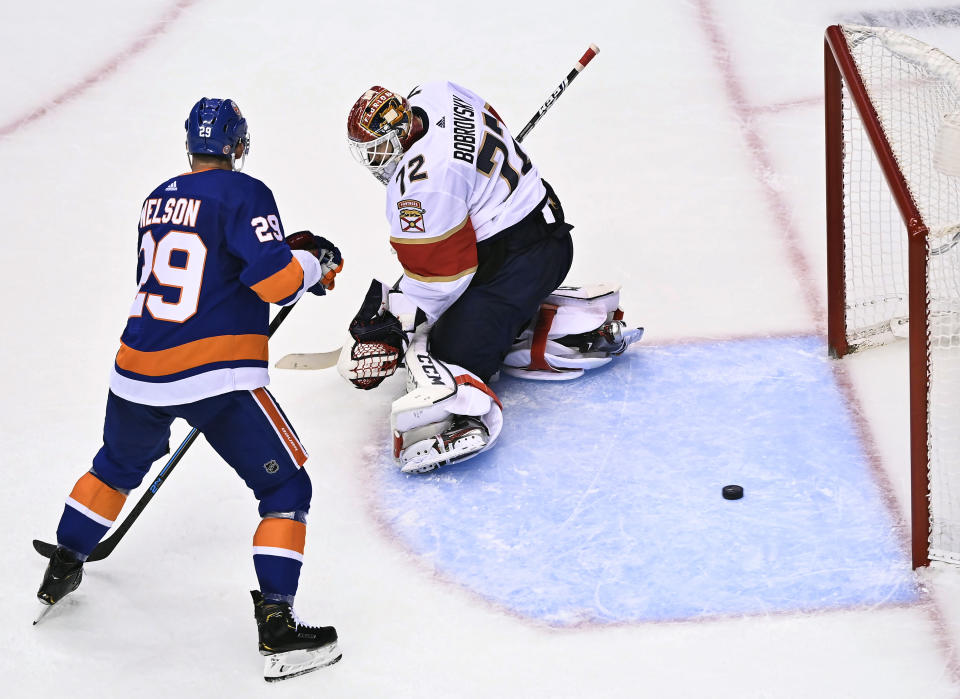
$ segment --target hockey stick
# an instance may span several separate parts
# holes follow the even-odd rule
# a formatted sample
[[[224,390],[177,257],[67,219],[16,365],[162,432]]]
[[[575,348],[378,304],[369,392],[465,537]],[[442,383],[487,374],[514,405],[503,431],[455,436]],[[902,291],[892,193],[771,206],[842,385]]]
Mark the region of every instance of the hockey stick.
[[[196,440],[200,432],[194,427],[167,462],[149,487],[126,518],[110,536],[98,543],[87,559],[88,562],[101,560],[109,555],[133,524],[182,458],[185,453]],[[291,311],[296,304],[281,308],[269,325],[268,338],[272,336]],[[36,551],[49,559],[56,550],[57,545],[34,539],[32,544]]]
[[[595,45],[591,44],[588,49],[569,73],[548,98],[533,117],[520,132],[516,139],[518,142],[522,142],[525,137],[539,121],[571,83],[594,57],[599,52],[599,48]]]
[[[319,370],[329,368],[337,364],[341,351],[341,347],[327,352],[311,353],[297,353],[287,354],[275,363],[275,368],[301,370]]]
[[[573,68],[524,127],[516,138],[516,142],[522,142],[525,137],[553,105],[570,84],[597,54],[600,50],[595,44],[591,44],[587,50]],[[327,352],[313,353],[295,353],[286,355],[276,362],[275,368],[301,370],[321,370],[336,366],[342,347]]]

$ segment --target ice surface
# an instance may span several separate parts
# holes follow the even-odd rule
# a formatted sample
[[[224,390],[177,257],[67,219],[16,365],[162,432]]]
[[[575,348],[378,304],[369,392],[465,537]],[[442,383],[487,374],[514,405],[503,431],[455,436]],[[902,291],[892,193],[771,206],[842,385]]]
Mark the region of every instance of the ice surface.
[[[5,562],[0,591],[3,696],[15,697],[233,696],[422,697],[955,697],[960,695],[960,585],[954,570],[934,569],[915,579],[905,566],[902,531],[907,491],[905,355],[899,346],[832,364],[823,359],[822,35],[826,26],[843,18],[911,10],[912,33],[960,56],[957,24],[929,26],[916,19],[933,13],[919,0],[870,7],[850,1],[531,2],[473,8],[432,0],[395,7],[242,0],[90,0],[79,3],[7,3],[0,13],[0,203],[4,221],[0,281],[5,313],[2,349]],[[185,169],[182,124],[188,108],[201,95],[235,98],[250,121],[253,143],[246,170],[273,188],[288,230],[309,228],[338,242],[347,261],[333,294],[304,302],[272,341],[272,356],[337,348],[371,277],[392,281],[400,273],[386,241],[381,187],[350,160],[344,145],[345,112],[362,91],[375,82],[403,90],[430,79],[451,78],[482,93],[517,132],[591,42],[602,51],[523,144],[556,189],[575,228],[574,281],[619,281],[629,320],[646,326],[646,337],[619,365],[567,388],[501,383],[510,414],[576,413],[590,424],[589,440],[574,421],[550,440],[594,450],[581,459],[535,457],[525,422],[510,418],[497,452],[417,481],[391,472],[381,460],[388,403],[399,389],[398,377],[371,393],[355,391],[333,372],[274,372],[272,389],[310,450],[314,496],[298,610],[307,621],[337,625],[345,658],[335,666],[269,689],[263,682],[248,591],[255,583],[248,546],[258,518],[250,494],[201,439],[111,557],[89,567],[82,587],[36,627],[31,627],[43,564],[29,540],[52,537],[67,492],[98,449],[107,375],[134,289],[137,217],[142,199],[158,182]],[[629,459],[616,461],[614,427],[637,441]],[[745,485],[743,501],[723,501],[718,488],[729,481]],[[574,402],[592,383],[603,383],[607,401]]]
[[[388,443],[381,452],[379,478],[383,515],[412,550],[432,563],[441,573],[514,612],[556,625],[675,620],[737,614],[755,614],[913,601],[918,598],[902,536],[877,487],[857,431],[839,391],[821,338],[747,340],[634,349],[610,366],[571,383],[506,380],[497,384],[507,419],[498,447],[472,460],[422,476],[404,476],[393,467]],[[745,486],[745,498],[734,503],[721,498],[722,485],[733,482]]]

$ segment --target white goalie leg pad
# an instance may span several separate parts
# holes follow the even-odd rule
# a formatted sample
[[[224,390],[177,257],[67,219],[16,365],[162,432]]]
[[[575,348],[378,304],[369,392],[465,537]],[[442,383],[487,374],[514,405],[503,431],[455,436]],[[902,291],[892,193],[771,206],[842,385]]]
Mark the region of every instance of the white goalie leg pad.
[[[406,394],[393,403],[392,414],[421,411],[456,394],[457,390],[457,383],[449,367],[431,356],[426,348],[431,324],[424,323],[417,328],[404,355],[404,361],[407,372],[406,387]]]
[[[392,403],[391,418],[395,460],[404,473],[423,473],[444,465],[465,460],[491,447],[502,430],[502,405],[492,390],[474,374],[459,366],[445,363],[430,356],[426,350],[427,328],[419,328],[404,358],[408,374],[407,393]]]
[[[584,371],[605,365],[642,337],[643,328],[627,329],[623,320],[623,311],[619,308],[620,286],[606,283],[560,287],[544,301],[534,322],[520,336],[504,359],[503,370],[507,374],[529,379],[548,380],[570,380],[583,375]]]
[[[621,284],[600,283],[583,286],[561,286],[545,299],[544,303],[555,305],[559,308],[547,336],[551,339],[568,335],[583,333],[599,328],[619,310]]]
[[[490,448],[498,438],[503,424],[501,404],[491,390],[473,374],[455,365],[449,365],[460,384],[456,394],[421,411],[406,411],[392,414],[395,460],[403,473],[424,473],[442,466],[466,460]]]

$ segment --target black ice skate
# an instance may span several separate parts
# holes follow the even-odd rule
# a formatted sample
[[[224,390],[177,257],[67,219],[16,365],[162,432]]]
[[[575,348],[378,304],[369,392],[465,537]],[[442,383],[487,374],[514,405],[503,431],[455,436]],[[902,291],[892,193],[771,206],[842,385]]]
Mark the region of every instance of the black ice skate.
[[[448,428],[437,435],[417,442],[404,449],[398,459],[402,473],[425,473],[447,464],[451,464],[468,458],[483,450],[488,445],[489,431],[480,418],[474,416],[454,415]]]
[[[34,625],[40,621],[52,605],[60,601],[64,596],[77,589],[81,581],[83,563],[74,554],[63,548],[58,547],[51,557],[37,595],[39,600],[45,607],[35,620]]]
[[[301,624],[288,603],[265,601],[261,591],[251,591],[259,636],[259,652],[265,656],[264,679],[269,682],[287,679],[336,663],[342,656],[337,647],[338,636],[334,627],[314,627]]]
[[[643,328],[627,329],[623,320],[612,320],[597,329],[589,332],[555,338],[555,342],[576,350],[584,355],[600,354],[616,356],[622,354],[630,344],[640,340],[643,334]]]

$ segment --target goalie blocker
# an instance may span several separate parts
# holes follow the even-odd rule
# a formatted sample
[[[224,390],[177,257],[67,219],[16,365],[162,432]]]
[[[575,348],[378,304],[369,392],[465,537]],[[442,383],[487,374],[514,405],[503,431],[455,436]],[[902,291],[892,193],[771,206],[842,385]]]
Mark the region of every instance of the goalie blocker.
[[[406,392],[392,404],[391,421],[394,459],[404,473],[421,473],[475,456],[493,445],[503,428],[502,404],[492,389],[475,374],[462,367],[439,360],[429,352],[430,324],[420,321],[422,317],[399,292],[374,279],[359,312],[350,325],[350,335],[339,356],[338,371],[360,389],[372,389],[397,370],[401,355],[407,371]],[[563,286],[548,297],[506,356],[501,369],[511,375],[538,380],[568,380],[581,376],[586,370],[605,365],[642,337],[643,328],[627,329],[619,305],[619,285],[597,284],[579,287]]]

